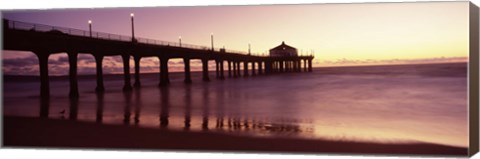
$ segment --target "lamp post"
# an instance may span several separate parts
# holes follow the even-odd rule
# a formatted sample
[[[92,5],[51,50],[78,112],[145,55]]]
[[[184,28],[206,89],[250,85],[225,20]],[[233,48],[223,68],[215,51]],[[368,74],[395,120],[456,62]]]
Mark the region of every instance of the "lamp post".
[[[249,42],[248,45],[248,55],[251,55],[251,46]]]
[[[182,47],[181,35],[180,37],[179,35],[179,46]]]
[[[88,20],[89,28],[89,36],[92,37],[92,21],[90,20]]]
[[[131,22],[132,36],[132,41],[135,41],[134,32],[134,13],[130,13],[131,18]]]
[[[211,46],[213,52],[214,50],[214,46],[213,35],[213,31],[211,34]]]

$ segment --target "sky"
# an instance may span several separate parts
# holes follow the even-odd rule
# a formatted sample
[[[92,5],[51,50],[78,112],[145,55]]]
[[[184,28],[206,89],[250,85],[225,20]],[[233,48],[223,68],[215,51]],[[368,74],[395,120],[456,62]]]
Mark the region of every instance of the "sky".
[[[278,45],[283,41],[287,44],[297,48],[301,55],[314,53],[314,67],[387,64],[429,63],[446,62],[465,62],[468,58],[468,2],[423,2],[419,3],[377,3],[343,4],[281,5],[168,7],[134,8],[84,9],[52,10],[23,10],[3,11],[2,16],[6,19],[88,30],[88,20],[92,20],[92,31],[103,32],[131,36],[131,28],[130,13],[135,13],[135,36],[145,38],[176,42],[181,35],[183,44],[190,44],[210,46],[210,34],[213,33],[215,47],[223,47],[234,50],[247,51],[249,42],[253,54],[267,54],[268,50]],[[3,68],[4,74],[31,75],[38,75],[38,61],[32,53],[2,50]],[[49,58],[50,75],[65,75],[69,72],[65,54],[57,54]],[[84,54],[79,57],[79,74],[95,74],[95,67],[92,55]],[[119,56],[106,58],[103,66],[106,73],[120,73],[122,65]],[[158,58],[147,58],[142,60],[141,72],[158,72]],[[171,71],[183,71],[183,64],[176,60],[170,60]],[[200,65],[198,61],[193,61],[192,70],[200,70]]]

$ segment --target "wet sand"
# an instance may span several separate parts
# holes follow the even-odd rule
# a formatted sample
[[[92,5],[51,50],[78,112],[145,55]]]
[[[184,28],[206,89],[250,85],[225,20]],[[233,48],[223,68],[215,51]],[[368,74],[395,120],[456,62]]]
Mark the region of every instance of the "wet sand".
[[[270,152],[313,153],[333,153],[356,154],[421,155],[442,155],[467,156],[467,148],[440,145],[425,143],[391,144],[337,141],[296,139],[288,138],[264,138],[244,136],[235,136],[213,132],[200,132],[178,131],[150,128],[144,128],[132,126],[112,125],[99,124],[90,122],[74,121],[54,119],[42,119],[30,117],[19,117],[5,116],[3,119],[4,146],[11,147],[74,148],[128,149],[133,150],[191,150],[243,152]]]

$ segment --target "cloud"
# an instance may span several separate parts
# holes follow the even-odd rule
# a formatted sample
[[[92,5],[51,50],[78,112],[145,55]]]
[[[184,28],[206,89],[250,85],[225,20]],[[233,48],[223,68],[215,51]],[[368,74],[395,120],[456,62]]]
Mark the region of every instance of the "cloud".
[[[38,70],[38,58],[34,55],[31,54],[23,57],[8,58],[10,59],[3,59],[2,63],[3,63],[2,69],[4,73],[4,74],[21,75],[39,75]]]
[[[112,57],[107,57],[103,59],[108,59],[118,63],[123,63],[123,60],[121,56],[110,56]]]
[[[143,66],[145,67],[140,67],[140,70],[142,73],[147,72],[159,72],[159,67],[157,66]]]
[[[200,60],[190,60],[190,64],[193,65],[201,65],[202,63],[202,61]]]
[[[95,59],[92,55],[80,54],[78,57],[78,63],[81,63],[89,65],[90,64],[94,64],[96,63]]]
[[[123,71],[123,67],[109,66],[108,65],[103,67],[103,71],[106,75],[107,74],[122,73]]]
[[[181,65],[179,64],[183,65],[184,63],[184,61],[183,60],[175,59],[173,60],[169,60],[168,63],[170,65]]]
[[[34,55],[30,55],[32,56],[18,58],[4,59],[3,62],[3,67],[21,67],[25,66],[38,65],[38,58]]]
[[[433,63],[438,63],[459,62],[466,62],[468,61],[468,57],[438,57],[437,58],[433,58],[411,59],[391,59],[377,60],[373,59],[357,60],[343,58],[341,59],[337,59],[336,61],[326,60],[317,60],[313,63],[319,66],[332,66],[359,65],[370,65],[391,64],[412,64]]]
[[[55,59],[56,58],[49,58],[49,62],[48,60],[49,65],[64,65],[68,64],[69,60],[67,56],[65,55],[66,56],[62,56],[60,55],[59,57]]]
[[[5,74],[16,75],[39,75],[38,71],[39,73],[38,67],[11,67],[5,68],[4,66],[3,70],[4,74],[6,72],[10,72]]]

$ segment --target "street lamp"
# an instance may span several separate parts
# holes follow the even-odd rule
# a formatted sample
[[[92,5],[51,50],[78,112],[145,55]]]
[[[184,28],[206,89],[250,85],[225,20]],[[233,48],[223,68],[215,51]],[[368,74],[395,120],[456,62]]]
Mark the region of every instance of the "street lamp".
[[[214,46],[213,35],[213,31],[211,34],[211,46],[213,52],[214,50]]]
[[[181,48],[182,45],[181,36],[179,36],[179,45]]]
[[[89,36],[92,37],[92,21],[90,20],[88,20],[89,28]]]
[[[248,55],[252,54],[251,53],[251,47],[249,42],[248,44]]]
[[[134,13],[130,13],[131,19],[131,24],[132,28],[131,26],[132,32],[132,41],[135,41],[134,32]]]

